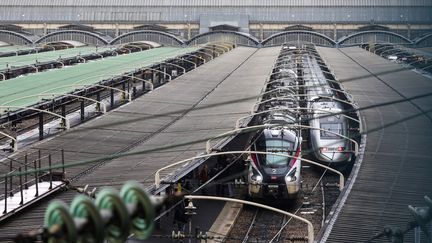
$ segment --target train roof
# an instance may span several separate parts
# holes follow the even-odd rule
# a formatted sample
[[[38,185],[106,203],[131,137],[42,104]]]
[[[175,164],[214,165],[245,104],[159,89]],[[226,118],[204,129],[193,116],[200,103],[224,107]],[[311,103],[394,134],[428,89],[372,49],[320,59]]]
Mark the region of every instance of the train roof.
[[[283,127],[279,127],[277,128],[270,128],[264,129],[262,135],[261,133],[261,137],[267,139],[279,139],[287,141],[296,142],[297,140],[297,136],[296,132],[287,128]]]
[[[340,102],[332,100],[322,100],[318,101],[312,102],[311,101],[310,108],[314,109],[327,110],[325,111],[336,112],[334,113],[340,112],[344,110],[342,105]],[[324,113],[317,110],[315,113]]]

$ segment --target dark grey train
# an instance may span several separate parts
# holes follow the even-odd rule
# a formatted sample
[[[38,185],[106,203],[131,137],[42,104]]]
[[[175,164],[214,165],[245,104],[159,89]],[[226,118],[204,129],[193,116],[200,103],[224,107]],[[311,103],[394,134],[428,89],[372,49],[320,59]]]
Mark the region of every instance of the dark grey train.
[[[251,162],[249,166],[249,196],[256,198],[262,198],[270,196],[277,198],[292,198],[296,196],[300,189],[301,175],[301,161],[297,159],[301,156],[301,136],[295,131],[282,126],[277,128],[265,129],[254,138],[255,142],[252,144],[251,151],[258,151],[289,155],[293,157],[287,157],[278,155],[258,154],[251,154]]]
[[[290,125],[299,123],[299,114],[294,109],[299,107],[298,88],[298,84],[295,60],[288,56],[280,56],[278,60],[279,67],[275,68],[270,80],[267,84],[265,92],[262,96],[261,110],[268,111],[261,121],[261,124],[278,125],[264,129],[253,137],[251,145],[251,151],[275,153],[273,154],[251,154],[250,158],[248,178],[248,193],[251,198],[295,198],[300,190],[301,184],[301,148],[302,138],[298,129],[293,129]],[[274,154],[283,154],[284,156]]]

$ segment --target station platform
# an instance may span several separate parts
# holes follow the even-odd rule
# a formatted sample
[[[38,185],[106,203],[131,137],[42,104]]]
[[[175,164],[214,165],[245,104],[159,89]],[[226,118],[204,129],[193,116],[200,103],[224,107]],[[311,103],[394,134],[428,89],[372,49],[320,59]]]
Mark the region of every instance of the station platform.
[[[82,186],[89,184],[90,188],[106,186],[119,187],[129,180],[139,181],[149,188],[154,184],[154,172],[165,165],[194,156],[205,151],[205,142],[193,143],[194,141],[213,137],[219,134],[233,129],[237,119],[248,114],[264,84],[280,51],[280,47],[259,49],[243,47],[238,47],[231,51],[137,99],[102,116],[59,135],[36,144],[21,153],[36,151],[40,149],[44,154],[49,153],[53,155],[53,161],[58,161],[61,149],[65,151],[65,164],[125,152],[133,152],[149,150],[154,151],[107,161],[95,168],[93,164],[67,168],[67,178],[72,179],[73,186]],[[22,211],[17,216],[0,223],[0,236],[11,236],[40,227],[43,223],[43,214],[49,200],[44,201]],[[69,203],[77,193],[73,191],[65,191],[57,194],[49,199],[61,199]],[[190,144],[155,151],[155,149],[189,142]],[[174,173],[177,167],[165,174]]]
[[[432,168],[432,128],[431,112],[432,106],[432,95],[424,98],[361,110],[360,113],[366,141],[363,157],[354,167],[350,177],[347,189],[342,197],[339,205],[334,211],[334,216],[330,221],[322,242],[364,242],[383,230],[385,226],[405,228],[408,222],[413,220],[407,206],[424,206],[424,195],[431,196],[432,180],[431,174]],[[329,67],[348,92],[352,94],[354,100],[360,108],[412,97],[432,93],[432,80],[378,56],[357,47],[343,48],[339,49],[318,47],[318,51]],[[414,232],[412,231],[404,238],[405,242],[413,242]],[[385,237],[372,242],[389,242]]]

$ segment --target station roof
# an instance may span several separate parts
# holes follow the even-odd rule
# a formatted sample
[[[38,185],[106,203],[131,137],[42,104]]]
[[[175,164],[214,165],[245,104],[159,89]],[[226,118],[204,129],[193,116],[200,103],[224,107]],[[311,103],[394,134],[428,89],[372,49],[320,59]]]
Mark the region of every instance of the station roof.
[[[6,46],[10,46],[10,44],[2,41],[0,41],[0,48]]]
[[[71,40],[61,40],[63,41],[60,41],[50,42],[45,45],[50,45],[63,44],[74,47],[79,47],[86,46],[87,44],[82,42]]]
[[[50,71],[37,73],[0,82],[0,105],[19,106],[31,106],[48,97],[38,96],[38,94],[45,93],[66,94],[80,87],[61,87],[67,85],[80,84],[89,85],[94,84],[104,79],[143,67],[149,66],[158,62],[180,55],[197,50],[199,47],[189,47],[185,48],[177,47],[163,47],[139,52],[106,58],[101,60],[67,67]],[[13,111],[18,109],[9,109]]]
[[[56,60],[60,58],[68,58],[73,57],[79,55],[87,55],[93,53],[101,52],[114,48],[112,47],[81,47],[77,48],[72,48],[60,50],[37,53],[25,55],[4,57],[0,58],[0,70],[4,70],[13,67],[17,67],[31,65],[37,62],[44,62]]]
[[[34,47],[29,46],[13,45],[9,45],[5,46],[0,46],[0,53],[15,52],[15,51],[26,50],[34,49]]]
[[[6,6],[89,6],[117,6],[121,7],[130,6],[136,7],[143,6],[147,7],[150,6],[202,6],[206,7],[213,6],[253,6],[257,7],[278,6],[430,6],[432,5],[430,0],[307,0],[271,0],[267,1],[255,0],[239,0],[235,1],[229,0],[186,0],[182,1],[174,0],[166,0],[162,1],[158,0],[126,0],[122,1],[106,0],[95,0],[91,1],[85,0],[66,1],[62,0],[23,0],[19,1],[13,0],[2,0],[1,5]]]

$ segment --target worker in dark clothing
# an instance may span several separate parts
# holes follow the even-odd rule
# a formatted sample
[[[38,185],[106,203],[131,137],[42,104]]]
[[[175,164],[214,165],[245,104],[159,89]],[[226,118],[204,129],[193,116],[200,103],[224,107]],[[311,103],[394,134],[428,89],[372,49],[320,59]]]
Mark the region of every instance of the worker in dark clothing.
[[[183,203],[176,207],[174,214],[173,224],[176,226],[178,231],[184,232],[185,231],[185,227],[188,222],[188,219],[186,214],[185,213],[185,208],[183,204]]]
[[[208,181],[209,177],[209,169],[207,164],[205,164],[202,168],[199,173],[199,178],[201,186],[202,185]],[[203,196],[204,195],[208,194],[207,193],[205,185],[202,189]]]

